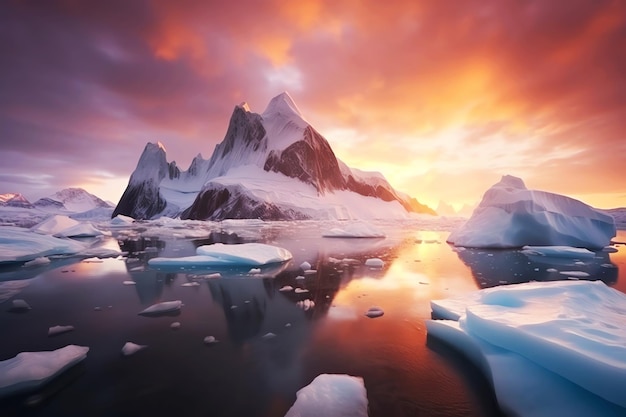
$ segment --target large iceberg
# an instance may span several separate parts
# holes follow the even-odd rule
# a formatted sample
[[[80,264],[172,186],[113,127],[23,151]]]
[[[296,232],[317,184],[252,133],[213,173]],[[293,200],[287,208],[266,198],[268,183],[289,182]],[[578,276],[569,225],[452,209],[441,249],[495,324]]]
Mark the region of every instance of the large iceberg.
[[[558,245],[599,249],[609,244],[611,238],[615,236],[616,230],[614,219],[609,215],[572,198],[547,192],[527,189],[523,181],[519,178],[506,175],[485,193],[482,200],[466,223],[449,235],[448,242],[457,246],[491,248],[505,248],[522,247],[527,245],[542,246]]]
[[[483,370],[491,381],[501,407],[518,415],[626,415],[626,398],[623,394],[626,378],[626,295],[605,285],[602,281],[555,281],[551,282],[535,282],[491,288],[449,299],[430,302],[434,315],[459,321],[433,320],[427,322],[429,335],[441,338],[461,350]]]
[[[362,378],[342,374],[323,374],[318,376],[308,385],[297,392],[297,398],[295,403],[288,411],[285,417],[316,417],[320,416],[333,417],[368,417],[368,404],[367,393]]]
[[[73,345],[69,345],[53,351],[31,352],[23,352],[12,358],[0,362],[0,398],[23,391],[32,390],[46,383],[56,376],[85,358],[90,348],[86,347]]]

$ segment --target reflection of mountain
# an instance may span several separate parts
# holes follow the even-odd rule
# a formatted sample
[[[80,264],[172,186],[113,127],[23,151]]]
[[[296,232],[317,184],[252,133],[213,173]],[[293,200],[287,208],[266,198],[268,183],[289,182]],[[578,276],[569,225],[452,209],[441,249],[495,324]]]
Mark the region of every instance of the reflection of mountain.
[[[504,284],[519,283],[533,281],[549,281],[567,279],[566,275],[560,274],[559,271],[581,271],[589,274],[589,279],[604,281],[608,285],[614,284],[617,280],[618,274],[618,268],[610,262],[609,255],[604,252],[597,252],[595,257],[581,260],[570,258],[559,258],[543,256],[527,255],[518,250],[493,250],[467,249],[456,251],[459,257],[471,270],[474,278],[481,288],[486,288]]]

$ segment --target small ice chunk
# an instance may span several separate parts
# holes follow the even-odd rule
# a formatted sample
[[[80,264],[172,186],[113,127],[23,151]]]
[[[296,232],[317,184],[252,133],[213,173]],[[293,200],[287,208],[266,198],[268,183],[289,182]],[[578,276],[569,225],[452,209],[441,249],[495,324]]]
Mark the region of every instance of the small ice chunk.
[[[74,330],[74,326],[68,325],[63,326],[61,325],[57,325],[49,328],[48,335],[49,336],[53,336],[68,332]]]
[[[95,308],[94,306],[94,311],[101,311],[102,309],[101,307],[97,306]]]
[[[289,285],[285,285],[279,289],[280,292],[284,292],[293,291],[294,288],[293,287]]]
[[[187,282],[182,284],[183,287],[196,287],[200,285],[198,282],[194,281],[190,282]]]
[[[300,264],[300,268],[304,271],[312,269],[311,268],[311,264],[309,262],[305,261]]]
[[[152,305],[138,313],[140,315],[154,315],[165,314],[173,312],[180,310],[182,306],[182,302],[179,300],[172,301],[157,303]]]
[[[218,343],[218,340],[213,336],[206,336],[203,341],[204,341],[204,343],[208,345]]]
[[[385,234],[381,231],[373,226],[364,222],[358,222],[346,225],[345,227],[336,227],[322,234],[323,237],[332,238],[384,238]]]
[[[125,280],[124,282],[123,280],[123,285],[136,285],[136,282],[131,280]]]
[[[365,265],[366,266],[374,268],[383,268],[384,266],[384,261],[378,258],[371,258],[366,260]]]
[[[368,309],[368,310],[365,314],[366,316],[370,318],[375,318],[380,317],[385,314],[384,313],[383,309],[379,307],[372,307]]]
[[[46,265],[50,263],[51,262],[49,258],[45,257],[38,257],[30,261],[25,262],[23,266],[24,267],[30,267]]]
[[[301,293],[308,293],[309,291],[309,290],[301,288],[297,288],[293,291],[298,294]]]
[[[30,306],[25,300],[21,299],[15,299],[13,300],[12,301],[12,306],[10,310],[10,311],[15,312],[24,312],[32,309],[31,308]]]
[[[124,356],[128,356],[132,355],[141,350],[147,347],[147,345],[139,345],[132,342],[126,342],[121,351]]]
[[[304,280],[305,278],[305,276],[297,276],[296,275],[295,280]]]
[[[614,247],[610,246],[607,246],[603,248],[602,251],[608,253],[614,253],[618,252],[618,249]]]
[[[261,269],[259,268],[251,268],[248,273],[251,274],[259,274],[261,273]]]
[[[588,249],[566,246],[524,246],[521,252],[527,255],[539,255],[548,257],[571,258],[593,258],[596,254]]]
[[[84,359],[90,348],[86,347],[73,345],[68,345],[64,347],[53,351],[27,352],[22,352],[12,358],[0,362],[0,398],[23,391],[32,390],[46,383],[62,372]]]
[[[307,275],[312,275],[317,273],[317,270],[311,269],[306,269],[308,270],[304,270],[304,274]]]
[[[548,268],[547,267],[546,272],[555,273],[553,272],[558,272],[558,270],[554,268]]]
[[[591,275],[589,273],[581,271],[560,271],[559,273],[563,275],[566,275],[570,277],[575,277],[579,278],[588,277]]]
[[[261,337],[266,340],[275,338],[276,336],[277,335],[271,332],[268,332]]]
[[[301,308],[305,311],[307,311],[312,308],[315,307],[315,303],[314,301],[309,299],[305,299],[297,302],[296,305]]]
[[[170,324],[170,328],[175,330],[180,328],[181,327],[181,323],[179,322],[174,322]]]
[[[366,389],[362,378],[341,374],[320,374],[311,383],[298,391],[296,401],[284,417],[316,417],[320,416],[333,417],[368,417],[368,402]]]

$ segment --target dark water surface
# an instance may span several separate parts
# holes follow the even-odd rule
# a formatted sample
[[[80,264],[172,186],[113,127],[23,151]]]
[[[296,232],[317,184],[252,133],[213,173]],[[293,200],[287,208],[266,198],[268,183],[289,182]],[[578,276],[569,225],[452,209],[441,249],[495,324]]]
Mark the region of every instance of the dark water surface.
[[[5,268],[0,271],[0,281],[20,280],[28,285],[6,296],[0,307],[0,361],[22,352],[52,350],[71,344],[91,347],[86,360],[41,391],[0,402],[0,416],[283,416],[295,400],[295,392],[323,373],[350,374],[364,378],[371,416],[499,416],[493,394],[483,376],[447,347],[427,337],[424,321],[430,317],[429,301],[490,286],[534,280],[567,279],[564,275],[546,269],[585,271],[626,293],[626,247],[618,244],[618,253],[599,252],[594,260],[547,262],[545,258],[531,258],[517,251],[456,250],[445,243],[448,232],[426,231],[402,227],[387,227],[387,239],[326,239],[319,237],[325,225],[304,222],[257,226],[208,235],[202,240],[152,236],[149,230],[135,235],[116,235],[97,244],[130,252],[127,257],[96,262],[73,259],[56,260],[49,266],[34,268]],[[222,271],[222,278],[207,278],[208,271],[158,271],[148,268],[147,259],[156,256],[184,256],[194,254],[195,246],[218,241],[233,243],[260,241],[288,248],[295,257],[289,264],[250,275],[247,270]],[[178,316],[147,317],[136,314],[152,303],[180,299],[184,305]],[[7,311],[13,298],[25,299],[33,309],[21,315]],[[127,341],[149,346],[132,356],[122,357],[120,351]],[[75,331],[48,338],[48,328],[55,325],[74,325]],[[376,257],[386,261],[382,270],[364,267],[365,260]],[[384,316],[372,320],[363,314],[373,305],[384,309]],[[303,293],[277,291],[285,285],[306,289]],[[299,265],[306,260],[316,271],[305,275]],[[306,311],[297,301],[312,300],[316,305]],[[205,346],[203,339],[212,334],[220,343]],[[176,321],[182,324],[176,331],[169,326]],[[626,241],[626,235],[621,231],[616,240]],[[188,282],[198,282],[200,286],[181,286]],[[124,281],[134,281],[136,285],[123,285]]]

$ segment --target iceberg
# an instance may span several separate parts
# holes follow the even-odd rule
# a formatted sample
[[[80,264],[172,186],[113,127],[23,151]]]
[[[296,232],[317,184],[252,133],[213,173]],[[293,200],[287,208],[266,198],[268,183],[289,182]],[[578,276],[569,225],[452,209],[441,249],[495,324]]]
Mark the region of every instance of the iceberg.
[[[176,258],[164,258],[162,257],[150,259],[148,263],[151,266],[192,266],[205,267],[228,266],[261,266],[271,264],[282,263],[292,259],[292,254],[286,249],[270,245],[255,243],[249,243],[229,245],[219,243],[201,246],[196,249],[197,255],[193,256]]]
[[[518,415],[606,415],[576,411],[574,405],[579,406],[581,410],[589,410],[590,404],[600,410],[609,409],[608,416],[626,412],[626,399],[623,394],[626,378],[626,295],[605,285],[602,281],[554,281],[550,282],[534,282],[490,288],[445,300],[430,301],[434,315],[458,321],[432,320],[427,322],[429,334],[442,339],[456,346],[478,365],[491,378],[498,400],[504,408],[513,408]],[[532,396],[547,397],[546,387],[551,387],[545,405]],[[506,378],[515,369],[516,379]]]
[[[79,222],[67,216],[63,215],[55,215],[46,219],[40,223],[32,227],[30,230],[37,233],[41,234],[45,234],[54,235],[66,229],[76,226],[80,224]]]
[[[78,242],[67,239],[56,238],[51,236],[35,233],[26,229],[16,227],[4,226],[0,235],[0,263],[7,262],[23,262],[46,256],[55,255],[72,255],[80,252],[85,249],[84,245]]]
[[[465,224],[451,233],[447,241],[457,246],[483,248],[516,248],[528,245],[537,246],[567,246],[597,249],[607,246],[616,233],[614,218],[601,211],[572,198],[547,192],[527,189],[521,178],[506,175],[496,184],[486,191],[481,202]]]
[[[343,374],[320,374],[310,384],[299,390],[296,394],[296,401],[284,417],[315,417],[319,416],[334,417],[368,417],[368,402],[366,389],[362,378]]]
[[[2,361],[0,361],[0,398],[24,391],[32,390],[46,383],[65,370],[76,364],[84,359],[89,349],[88,347],[69,345],[53,351],[27,352],[21,352],[13,358]]]
[[[59,237],[72,237],[76,238],[83,237],[92,237],[101,236],[105,233],[95,228],[91,223],[80,223],[73,226],[66,228],[54,233],[54,236]]]

